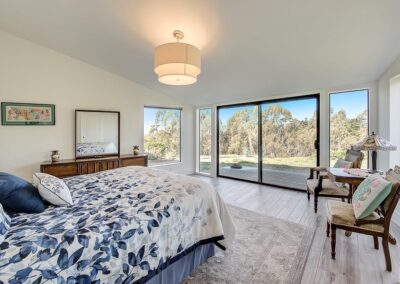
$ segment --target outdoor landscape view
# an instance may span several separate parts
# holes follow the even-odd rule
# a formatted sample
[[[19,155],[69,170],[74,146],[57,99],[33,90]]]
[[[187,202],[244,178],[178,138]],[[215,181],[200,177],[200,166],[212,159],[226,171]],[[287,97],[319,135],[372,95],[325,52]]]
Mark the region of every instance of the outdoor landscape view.
[[[253,104],[229,107],[222,107],[218,109],[219,125],[219,163],[218,167],[220,175],[254,181],[258,181],[259,138],[258,127],[259,122],[258,107],[261,112],[262,158],[263,172],[262,182],[267,183],[302,188],[309,172],[308,168],[317,165],[316,151],[314,143],[317,136],[317,99],[313,97],[283,101],[251,105]],[[355,91],[330,94],[330,152],[331,166],[335,163],[338,158],[343,158],[349,148],[368,133],[368,90]],[[180,129],[181,109],[145,108],[145,124],[144,147],[149,156],[150,164],[160,164],[180,161]],[[199,109],[199,168],[200,172],[210,173],[211,163],[211,109]],[[362,165],[367,167],[367,158]]]
[[[179,109],[156,108],[150,107],[145,107],[144,112],[144,151],[148,154],[149,164],[152,165],[158,165],[180,162],[180,143],[181,139],[180,135],[181,133],[180,129],[181,125],[181,110]]]

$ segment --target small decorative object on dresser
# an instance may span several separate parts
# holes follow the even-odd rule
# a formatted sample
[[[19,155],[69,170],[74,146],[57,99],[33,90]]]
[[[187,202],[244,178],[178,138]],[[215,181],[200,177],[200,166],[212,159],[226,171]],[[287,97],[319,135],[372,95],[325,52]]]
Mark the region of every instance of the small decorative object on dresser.
[[[140,146],[137,145],[133,146],[133,155],[139,155],[139,147]]]
[[[55,150],[51,151],[51,161],[53,162],[57,162],[61,159],[60,158],[59,150]]]
[[[69,159],[60,160],[57,162],[52,162],[50,161],[42,163],[40,167],[42,173],[45,173],[61,178],[79,175],[95,173],[98,172],[122,167],[133,166],[143,166],[147,167],[148,161],[148,155],[119,155],[121,156],[109,157],[98,158],[84,159]]]
[[[55,125],[55,105],[51,104],[43,104],[23,103],[19,103],[1,102],[2,121],[2,125]]]

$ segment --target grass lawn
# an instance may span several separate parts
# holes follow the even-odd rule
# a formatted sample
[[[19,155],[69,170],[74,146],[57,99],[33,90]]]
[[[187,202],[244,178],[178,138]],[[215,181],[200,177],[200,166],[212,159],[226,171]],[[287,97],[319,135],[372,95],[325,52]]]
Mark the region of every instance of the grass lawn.
[[[264,159],[263,168],[266,169],[284,170],[299,171],[303,172],[306,169],[310,167],[315,166],[315,157],[311,156],[307,157],[299,157],[277,158],[268,158]],[[254,156],[234,155],[221,155],[220,158],[220,167],[225,167],[230,166],[235,163],[239,163],[243,166],[248,167],[257,167],[258,163],[258,157]],[[209,156],[201,156],[200,169],[203,171],[210,170],[211,161]]]

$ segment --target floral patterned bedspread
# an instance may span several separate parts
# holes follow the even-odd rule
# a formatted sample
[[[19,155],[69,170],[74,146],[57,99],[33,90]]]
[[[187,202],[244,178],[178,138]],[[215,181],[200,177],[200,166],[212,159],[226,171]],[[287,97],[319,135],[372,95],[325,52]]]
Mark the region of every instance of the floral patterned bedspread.
[[[118,153],[118,150],[115,144],[111,142],[112,143],[78,143],[76,148],[76,152],[78,156],[96,155],[105,154],[113,154]]]
[[[186,251],[201,243],[213,242],[223,239],[220,243],[225,246],[229,245],[236,231],[230,215],[216,191],[208,184],[196,178],[144,167],[128,167],[87,175],[64,179],[71,191],[75,204],[70,207],[56,207],[50,206],[41,214],[12,214],[12,224],[5,241],[0,245],[0,283],[122,283],[145,282]]]

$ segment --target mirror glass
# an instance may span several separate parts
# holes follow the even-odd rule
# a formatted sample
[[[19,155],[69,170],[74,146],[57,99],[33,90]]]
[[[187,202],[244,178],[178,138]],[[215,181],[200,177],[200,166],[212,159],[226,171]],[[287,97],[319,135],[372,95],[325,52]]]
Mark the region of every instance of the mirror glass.
[[[119,112],[94,111],[78,110],[76,112],[76,158],[85,157],[98,157],[110,155],[119,155]]]

